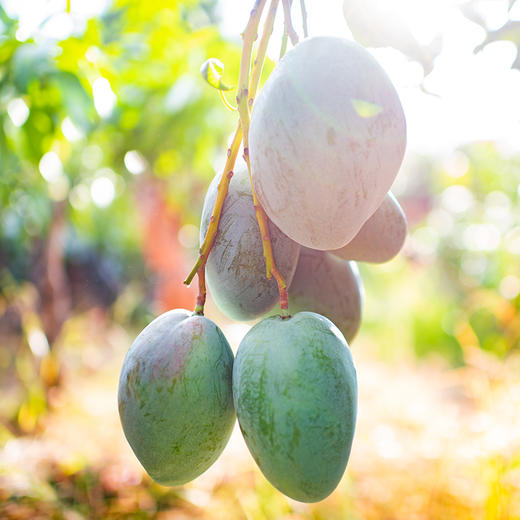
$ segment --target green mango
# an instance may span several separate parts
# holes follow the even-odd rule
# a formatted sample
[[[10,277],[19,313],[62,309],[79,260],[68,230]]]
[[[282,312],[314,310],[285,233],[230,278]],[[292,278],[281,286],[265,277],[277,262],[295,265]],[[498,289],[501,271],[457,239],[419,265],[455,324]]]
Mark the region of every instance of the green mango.
[[[253,327],[246,335],[239,346],[233,370],[233,398],[240,427],[249,450],[265,476],[277,489],[293,499],[304,502],[314,502],[324,499],[335,489],[345,470],[350,453],[355,428],[357,404],[357,384],[356,373],[347,343],[339,330],[329,319],[312,312],[300,312],[287,320],[278,316],[266,318]]]
[[[200,475],[214,463],[226,445],[232,432],[235,420],[232,396],[232,376],[233,354],[227,341],[220,329],[211,320],[184,310],[177,309],[164,313],[149,324],[138,336],[128,351],[121,370],[118,398],[120,417],[125,435],[135,454],[152,479],[161,484],[172,486],[184,484]]]

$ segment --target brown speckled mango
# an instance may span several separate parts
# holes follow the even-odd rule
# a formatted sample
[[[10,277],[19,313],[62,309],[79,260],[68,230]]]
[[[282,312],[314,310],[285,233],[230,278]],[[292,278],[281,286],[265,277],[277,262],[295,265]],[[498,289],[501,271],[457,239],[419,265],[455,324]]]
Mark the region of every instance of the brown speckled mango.
[[[231,180],[228,193],[223,206],[217,234],[206,265],[206,279],[209,292],[219,309],[229,317],[238,321],[251,320],[264,314],[278,302],[279,294],[275,279],[267,279],[261,236],[255,213],[248,172],[246,166],[238,166]],[[300,246],[283,234],[271,221],[269,227],[274,258],[278,269],[288,285],[292,279],[297,264]],[[220,176],[216,176],[209,187],[204,203],[200,229],[200,243],[204,238],[216,197]]]
[[[305,502],[314,502],[324,499],[335,489],[345,470],[349,456],[355,427],[357,403],[357,385],[356,374],[349,348],[339,329],[329,319],[314,313],[302,312],[285,321],[278,317],[271,317],[263,320],[253,327],[243,339],[238,350],[233,371],[233,396],[239,424],[250,451],[266,478],[281,492],[294,499]]]
[[[380,205],[393,182],[403,159],[406,142],[406,128],[403,110],[396,91],[385,71],[368,51],[357,43],[340,38],[319,36],[305,39],[286,54],[276,66],[258,95],[252,111],[249,135],[249,150],[254,186],[260,203],[273,223],[289,237],[300,244],[314,249],[329,250],[340,248],[352,240],[364,223]]]
[[[364,295],[363,284],[356,263],[337,258],[329,253],[302,247],[296,271],[288,292],[289,298],[289,313],[294,314],[301,311],[311,311],[329,318],[341,331],[350,345],[360,328]]]
[[[235,420],[231,386],[233,355],[228,343],[221,331],[212,321],[202,316],[194,315],[186,310],[173,310],[163,314],[150,323],[138,336],[128,351],[121,371],[118,396],[120,417],[125,435],[135,454],[152,479],[161,484],[174,486],[183,484],[197,477],[212,465],[224,448],[231,434]]]

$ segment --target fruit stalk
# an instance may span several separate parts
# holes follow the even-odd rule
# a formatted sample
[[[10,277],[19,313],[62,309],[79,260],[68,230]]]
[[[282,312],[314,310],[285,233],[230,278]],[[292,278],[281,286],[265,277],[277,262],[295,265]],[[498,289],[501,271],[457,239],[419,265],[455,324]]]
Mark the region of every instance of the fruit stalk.
[[[204,270],[205,264],[215,238],[222,208],[233,172],[234,166],[242,138],[242,126],[239,124],[236,130],[231,144],[227,152],[227,158],[222,177],[218,189],[218,193],[212,213],[209,226],[204,240],[199,251],[199,256],[193,268],[183,283],[189,285],[196,274]],[[201,296],[200,293],[197,302],[197,308],[199,304],[198,300]],[[198,313],[202,313],[201,309]]]
[[[254,101],[264,62],[268,43],[273,31],[274,22],[279,1],[280,0],[272,0],[268,12],[265,22],[261,38],[258,47],[256,56],[253,65],[250,82],[249,95],[249,100],[248,102],[251,108]]]
[[[204,307],[206,299],[206,295],[205,274],[206,257],[198,273],[198,280],[199,292],[196,301],[196,306],[194,310],[194,314],[203,315],[204,311]]]
[[[292,24],[291,13],[292,0],[282,0],[283,7],[284,11],[284,31],[290,39],[293,46],[297,44],[299,40],[298,36]]]
[[[287,48],[288,38],[287,34],[284,29],[282,40],[279,56],[279,61],[285,55]]]
[[[302,17],[302,22],[304,38],[308,37],[307,13],[305,4],[305,0],[300,0],[300,4]]]
[[[268,41],[272,33],[275,15],[279,0],[272,0],[265,23],[256,58],[254,63],[250,82],[248,81],[249,71],[249,65],[250,59],[246,61],[242,55],[243,60],[241,64],[237,102],[241,125],[243,133],[244,149],[244,159],[247,165],[251,185],[254,207],[262,239],[263,251],[266,267],[266,275],[268,279],[274,277],[278,286],[280,297],[280,307],[282,316],[288,316],[288,305],[287,286],[276,266],[272,249],[267,217],[257,198],[253,185],[249,158],[248,137],[250,118],[249,111],[253,104],[265,56]],[[246,45],[247,38],[256,38],[256,27],[254,35],[248,34],[247,28],[243,35],[244,41],[244,49],[252,49],[252,41]],[[250,83],[249,92],[246,86]]]
[[[228,190],[240,144],[242,140],[243,128],[242,122],[240,121],[234,135],[232,143],[227,152],[227,158],[222,177],[218,187],[218,193],[212,213],[209,226],[199,252],[199,256],[194,266],[184,282],[186,286],[190,284],[196,274],[198,274],[199,282],[199,292],[194,313],[202,315],[206,298],[205,275],[205,265],[215,239],[222,209]],[[253,43],[257,37],[257,31],[261,16],[266,0],[256,0],[243,36],[243,46],[240,69],[237,100],[245,92],[246,101],[248,94],[248,83]],[[251,77],[250,91],[254,93],[257,88],[260,72]],[[258,52],[254,67],[261,69],[265,55],[265,48],[262,55]],[[271,9],[267,20],[272,16],[274,22],[274,14]],[[273,0],[277,5],[279,0]],[[264,47],[268,46],[266,41]]]

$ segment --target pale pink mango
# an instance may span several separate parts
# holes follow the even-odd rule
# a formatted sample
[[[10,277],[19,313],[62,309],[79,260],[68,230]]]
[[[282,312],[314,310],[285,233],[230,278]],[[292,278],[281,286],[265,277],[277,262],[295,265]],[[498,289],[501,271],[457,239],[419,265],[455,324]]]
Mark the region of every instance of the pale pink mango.
[[[280,230],[296,242],[313,249],[328,250],[340,248],[352,240],[365,222],[381,204],[401,165],[406,145],[406,128],[404,114],[396,90],[383,69],[366,49],[351,41],[334,37],[314,37],[303,41],[285,55],[272,72],[256,100],[252,114],[249,136],[249,149],[254,187],[260,202],[269,217]]]
[[[406,238],[407,228],[406,218],[402,209],[395,197],[389,192],[378,209],[365,223],[354,239],[345,246],[339,249],[330,251],[334,255],[344,259],[376,263],[381,263],[389,261],[398,254],[402,247]]]
[[[355,337],[359,329],[361,322],[364,291],[362,281],[356,263],[340,259],[324,251],[314,250],[302,247],[294,277],[288,291],[289,301],[289,312],[293,315],[301,311],[308,311],[320,314],[331,320],[341,331],[349,344]]]

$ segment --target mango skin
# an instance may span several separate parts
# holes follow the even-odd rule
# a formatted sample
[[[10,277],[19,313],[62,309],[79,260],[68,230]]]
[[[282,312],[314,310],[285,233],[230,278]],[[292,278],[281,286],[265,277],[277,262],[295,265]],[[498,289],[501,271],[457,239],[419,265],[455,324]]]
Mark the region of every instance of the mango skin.
[[[265,476],[278,490],[297,501],[314,502],[324,499],[335,489],[343,474],[349,457],[355,428],[357,405],[357,384],[356,373],[348,345],[338,328],[327,318],[311,312],[301,312],[286,321],[277,316],[264,319],[252,328],[241,342],[236,357],[233,372],[233,395],[238,421],[249,450]]]
[[[288,291],[289,307],[289,313],[294,314],[300,311],[310,311],[323,315],[331,320],[340,330],[350,345],[360,328],[364,295],[363,284],[356,263],[347,261],[336,257],[327,252],[309,249],[302,246],[296,271]]]
[[[178,309],[164,313],[153,321],[139,334],[126,355],[120,375],[118,399],[120,417],[125,435],[136,456],[152,479],[163,485],[172,486],[181,485],[197,477],[212,465],[226,445],[232,432],[235,420],[232,398],[232,377],[233,355],[228,342],[218,327],[210,320],[202,316],[197,316],[186,310]]]
[[[231,179],[228,192],[222,208],[217,234],[206,264],[206,281],[210,294],[220,310],[230,318],[237,321],[247,321],[261,316],[275,306],[279,299],[278,287],[274,278],[267,279],[261,234],[256,218],[248,171],[245,165],[238,166]],[[297,265],[300,246],[285,235],[273,224],[268,223],[275,263],[288,286],[291,282]],[[200,244],[204,240],[217,194],[220,175],[214,178],[208,189],[204,203],[200,228]]]
[[[342,248],[329,252],[340,258],[375,263],[384,263],[395,257],[402,248],[406,238],[407,230],[407,223],[405,215],[399,203],[392,193],[388,192],[382,203],[372,216],[367,220],[353,239]]]
[[[370,53],[357,43],[338,37],[318,36],[305,39],[285,54],[269,76],[254,103],[249,132],[249,151],[253,183],[259,201],[269,218],[286,235],[300,244],[313,249],[330,250],[341,248],[353,239],[364,223],[378,208],[395,179],[403,159],[406,145],[406,123],[399,97],[387,74]]]

